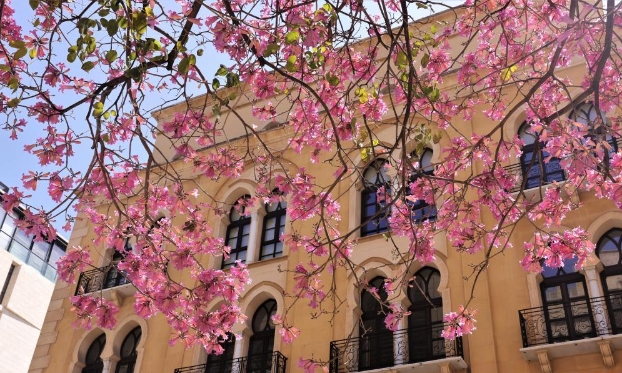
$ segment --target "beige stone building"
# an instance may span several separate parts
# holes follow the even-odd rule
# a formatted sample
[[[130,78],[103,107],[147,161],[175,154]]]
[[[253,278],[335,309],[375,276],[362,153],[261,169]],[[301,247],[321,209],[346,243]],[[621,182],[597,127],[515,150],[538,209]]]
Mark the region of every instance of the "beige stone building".
[[[313,358],[329,362],[329,373],[371,372],[378,373],[424,373],[428,372],[519,373],[622,372],[622,213],[610,202],[578,189],[564,196],[583,205],[564,219],[562,230],[580,225],[586,228],[597,248],[591,261],[580,271],[570,262],[560,269],[547,269],[541,274],[527,274],[519,264],[523,254],[520,246],[532,237],[535,229],[526,222],[519,222],[510,242],[515,246],[496,258],[479,279],[470,308],[478,309],[476,332],[452,342],[441,339],[442,315],[455,309],[469,298],[472,282],[463,280],[482,257],[458,254],[441,231],[435,235],[436,260],[426,266],[414,263],[407,268],[395,264],[395,250],[407,245],[398,239],[395,246],[385,239],[386,220],[373,217],[378,208],[373,190],[381,170],[375,160],[368,160],[368,167],[360,179],[340,182],[334,192],[342,208],[341,231],[354,230],[359,240],[352,257],[357,273],[339,269],[334,276],[341,305],[338,313],[313,317],[305,302],[296,302],[287,316],[302,332],[293,345],[283,343],[268,316],[291,306],[292,300],[282,295],[293,288],[293,276],[283,271],[306,261],[305,255],[274,239],[294,228],[303,233],[313,228],[288,224],[284,203],[261,206],[247,218],[232,211],[227,218],[213,218],[214,231],[232,247],[232,259],[246,260],[253,282],[245,291],[240,305],[249,319],[234,330],[238,338],[225,343],[225,355],[208,357],[201,347],[186,349],[180,344],[170,345],[171,331],[161,315],[145,321],[134,314],[132,286],[110,265],[115,259],[110,249],[98,247],[92,249],[98,268],[82,274],[80,286],[58,282],[29,372],[66,373],[230,373],[299,373],[298,358]],[[520,174],[526,190],[519,198],[535,198],[543,189],[564,181],[565,176],[555,159],[539,167],[542,155],[524,130],[524,113],[516,113],[504,128],[506,139],[519,134],[527,141],[522,156],[504,165]],[[416,277],[417,287],[401,289],[391,301],[403,304],[412,312],[394,333],[385,330],[378,303],[355,286],[354,275],[364,276],[375,285],[403,270]],[[174,160],[174,152],[167,138],[158,138],[159,160],[172,160],[176,170],[212,192],[215,199],[229,210],[241,196],[253,195],[256,187],[253,165],[247,165],[242,177],[217,183],[193,172],[193,165]],[[70,327],[74,319],[68,297],[79,291],[101,291],[102,296],[115,300],[120,309],[117,326],[112,330],[77,330]],[[280,152],[282,164],[294,170],[304,167],[330,180],[335,170],[326,163],[311,164],[307,153],[298,154],[290,149]],[[251,149],[258,144],[258,137],[248,135],[232,114],[224,110],[221,122],[226,123],[222,139]],[[260,140],[277,152],[285,148],[291,135],[285,127],[271,124],[258,128]],[[433,172],[433,165],[442,162],[441,150],[458,133],[448,129],[438,144],[430,143],[420,162],[421,172]],[[477,111],[469,122],[453,123],[464,133],[482,133],[496,124]],[[78,220],[68,245],[90,246],[95,234],[86,221]],[[243,118],[251,118],[251,104],[244,95],[232,104]],[[434,219],[436,207],[421,203],[416,206],[416,219]],[[588,102],[574,110],[577,119],[589,123],[595,114]],[[157,114],[160,123],[186,107],[180,103]],[[378,126],[374,135],[389,142],[395,131],[389,127]],[[204,262],[213,268],[228,267],[221,257],[209,257]],[[482,212],[480,221],[491,226],[496,223],[490,213]],[[566,69],[569,77],[581,70],[580,63]],[[445,90],[455,85],[455,76],[446,76]],[[612,148],[617,149],[616,139],[611,139]],[[214,151],[218,144],[202,151]],[[410,147],[399,151],[411,153]]]
[[[32,238],[16,227],[15,220],[20,219],[22,212],[18,210],[8,212],[0,208],[0,373],[27,373],[39,338],[56,280],[55,262],[65,253],[66,243],[61,237],[52,242],[33,242]],[[0,183],[0,199],[6,187]]]

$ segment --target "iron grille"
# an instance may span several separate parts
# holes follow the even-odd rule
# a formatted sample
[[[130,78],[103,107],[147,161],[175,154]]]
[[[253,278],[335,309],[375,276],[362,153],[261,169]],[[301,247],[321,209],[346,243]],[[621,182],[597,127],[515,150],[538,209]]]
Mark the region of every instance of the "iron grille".
[[[258,355],[214,362],[179,368],[175,369],[174,373],[269,373],[285,373],[287,358],[279,352],[274,352],[264,355]]]
[[[444,327],[442,323],[427,326],[400,330],[392,333],[388,332],[369,334],[360,337],[334,341],[330,342],[330,373],[343,373],[363,371],[385,367],[435,360],[450,357],[463,356],[462,339],[448,340],[443,339],[440,335]]]
[[[110,266],[98,268],[81,273],[78,281],[78,285],[76,289],[76,295],[81,295],[115,287],[129,283],[129,280],[124,276],[126,275],[111,264]]]
[[[622,291],[602,297],[578,300],[541,307],[519,310],[519,318],[523,343],[523,347],[527,347],[566,341],[576,340],[604,335],[618,334],[622,332]]]

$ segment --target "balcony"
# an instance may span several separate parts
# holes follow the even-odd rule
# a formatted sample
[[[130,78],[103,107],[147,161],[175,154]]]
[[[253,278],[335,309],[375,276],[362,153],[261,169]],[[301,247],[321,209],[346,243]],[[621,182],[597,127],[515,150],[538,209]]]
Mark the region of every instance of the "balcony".
[[[556,182],[560,182],[566,179],[564,171],[562,170],[558,159],[551,159],[550,162],[540,164],[536,163],[530,166],[526,176],[523,170],[523,165],[519,163],[504,167],[507,173],[516,180],[515,184],[510,190],[512,193],[520,191],[521,189],[526,190],[542,186]]]
[[[280,352],[273,352],[269,354],[253,356],[213,362],[175,369],[174,373],[268,373],[285,373],[287,358],[283,356]]]
[[[424,327],[412,328],[400,330],[393,333],[388,332],[371,334],[367,334],[362,337],[334,341],[330,343],[330,373],[344,373],[365,371],[391,367],[391,371],[406,372],[433,372],[468,368],[462,357],[463,353],[461,337],[452,341],[443,339],[440,335],[443,328],[443,324],[437,324]]]
[[[81,273],[78,282],[75,295],[82,295],[107,289],[118,287],[129,283],[129,281],[122,272],[118,270],[112,265],[104,267],[98,268]]]
[[[613,362],[612,349],[622,349],[622,293],[615,293],[607,296],[587,299],[581,299],[568,302],[521,310],[519,312],[519,317],[523,346],[521,350],[526,361],[539,361],[542,366],[543,371],[547,371],[546,366],[550,366],[549,359],[591,353],[601,353],[606,366],[608,361]]]

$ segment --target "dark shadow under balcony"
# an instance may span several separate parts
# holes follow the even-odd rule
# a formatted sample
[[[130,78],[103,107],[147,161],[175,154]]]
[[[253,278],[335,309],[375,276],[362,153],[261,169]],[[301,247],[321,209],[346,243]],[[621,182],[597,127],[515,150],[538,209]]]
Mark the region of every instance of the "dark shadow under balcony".
[[[622,293],[615,293],[608,296],[577,300],[571,302],[526,309],[519,311],[519,318],[523,343],[523,347],[528,347],[597,337],[603,335],[622,334]]]
[[[114,266],[110,265],[110,266],[98,268],[81,273],[78,281],[78,285],[76,289],[76,295],[81,295],[117,287],[123,285],[128,284],[129,280],[125,276],[122,271],[120,271]]]
[[[174,373],[285,373],[287,358],[279,352],[274,352],[264,355],[258,355],[227,360],[210,362],[203,364],[179,368],[175,369]]]
[[[330,373],[344,373],[365,371],[391,367],[399,372],[403,367],[410,372],[437,370],[433,365],[449,365],[454,369],[466,369],[466,364],[463,359],[462,339],[450,340],[443,339],[440,335],[444,325],[438,324],[422,327],[405,329],[394,332],[384,332],[364,335],[360,337],[334,341],[330,343]],[[419,371],[416,367],[422,367]]]

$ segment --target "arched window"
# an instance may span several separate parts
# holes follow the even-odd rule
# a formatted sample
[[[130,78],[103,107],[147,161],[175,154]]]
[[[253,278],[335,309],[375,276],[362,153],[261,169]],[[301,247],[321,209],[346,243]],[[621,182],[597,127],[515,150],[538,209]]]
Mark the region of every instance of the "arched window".
[[[279,240],[285,229],[286,211],[287,205],[285,201],[279,200],[279,201],[265,204],[266,215],[263,220],[263,226],[261,242],[261,246],[259,260],[274,258],[282,256],[283,250],[283,243]],[[275,196],[281,194],[277,191],[273,192]]]
[[[116,266],[125,256],[126,253],[131,252],[132,246],[130,242],[130,238],[126,238],[123,249],[123,253],[113,248],[112,258],[110,266],[104,280],[104,284],[103,289],[106,289],[126,284],[130,281],[125,277],[124,273],[118,270]]]
[[[552,343],[591,337],[595,337],[595,331],[584,276],[579,273],[576,265],[578,260],[576,257],[570,260],[566,260],[563,266],[559,268],[551,268],[543,265],[542,275],[544,279],[541,285],[545,323],[547,330],[548,343]]]
[[[211,373],[230,373],[232,370],[232,366],[234,353],[235,341],[235,336],[229,332],[227,335],[227,339],[219,342],[223,350],[222,354],[218,355],[211,353],[208,357],[205,371]]]
[[[519,136],[523,142],[522,153],[520,160],[523,178],[524,189],[531,189],[557,181],[562,181],[566,179],[558,158],[552,158],[547,161],[548,153],[543,150],[545,144],[540,141],[539,133],[531,131],[528,123],[524,121],[519,130]]]
[[[375,288],[379,299],[365,289],[361,295],[361,320],[359,330],[359,371],[375,369],[394,365],[393,342],[393,335],[392,331],[387,329],[384,320],[389,310],[381,303],[387,301],[387,295],[384,285],[384,277],[375,277],[369,284],[369,286]]]
[[[599,119],[598,112],[595,106],[590,102],[583,102],[575,108],[573,110],[569,116],[571,120],[583,124],[588,133],[588,137],[594,142],[607,141],[611,147],[610,154],[617,152],[618,146],[616,140],[607,132],[607,121],[604,112],[601,111],[601,115]]]
[[[120,359],[117,363],[115,373],[133,373],[135,366],[137,357],[137,353],[136,348],[139,343],[141,338],[142,332],[140,327],[136,327],[130,331],[123,341],[121,346],[120,353]]]
[[[428,220],[436,220],[437,210],[436,205],[432,204],[428,204],[425,200],[419,200],[415,202],[408,202],[411,204],[412,220],[419,223]],[[432,162],[433,151],[430,149],[425,149],[418,161],[416,170],[410,176],[409,184],[417,180],[418,178],[426,176],[434,175],[434,169]],[[406,192],[408,196],[410,193],[410,188],[408,185]]]
[[[253,335],[250,339],[248,356],[247,369],[246,373],[261,373],[270,372],[272,365],[273,351],[275,332],[275,326],[272,320],[272,316],[277,312],[277,302],[272,299],[265,302],[258,308],[253,317],[252,324]]]
[[[601,273],[601,278],[613,331],[614,334],[622,332],[622,229],[618,228],[614,228],[605,233],[599,240],[597,245],[596,252],[604,267]]]
[[[411,313],[408,318],[409,359],[411,363],[438,359],[446,356],[445,340],[441,336],[444,327],[443,322],[443,313],[442,298],[438,290],[440,283],[440,272],[434,268],[424,267],[416,273],[414,282],[408,291],[408,297],[411,303],[409,310]]]
[[[231,209],[229,217],[230,222],[227,228],[226,239],[226,243],[230,248],[229,258],[223,259],[222,268],[227,268],[232,266],[237,259],[244,263],[246,261],[246,257],[249,241],[251,218],[245,215],[245,207],[243,202],[251,197],[249,195],[245,195],[237,201]]]
[[[85,367],[82,369],[82,373],[102,373],[103,369],[103,361],[100,356],[104,348],[106,341],[106,334],[102,334],[94,340],[89,347],[86,354],[85,361]]]
[[[367,167],[363,175],[364,188],[361,194],[361,235],[362,237],[386,231],[388,227],[387,217],[388,213],[383,201],[379,201],[377,197],[377,192],[380,187],[384,186],[387,193],[387,198],[389,198],[389,187],[388,183],[389,179],[386,170],[385,165],[386,161],[378,158]]]

